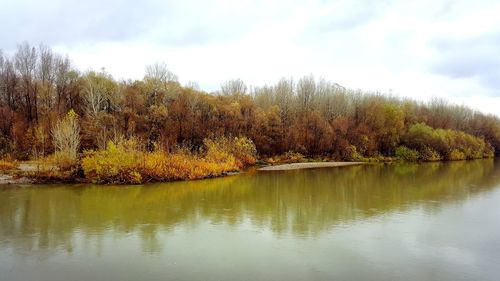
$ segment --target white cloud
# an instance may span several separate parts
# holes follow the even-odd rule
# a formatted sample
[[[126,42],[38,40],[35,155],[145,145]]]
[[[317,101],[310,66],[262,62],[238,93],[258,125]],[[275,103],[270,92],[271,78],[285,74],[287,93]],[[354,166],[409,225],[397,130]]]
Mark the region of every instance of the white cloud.
[[[353,88],[384,91],[391,89],[398,94],[424,100],[438,96],[488,112],[498,114],[500,91],[500,54],[497,47],[500,40],[500,4],[496,1],[453,1],[449,0],[433,1],[349,1],[345,0],[335,1],[232,1],[226,0],[204,1],[166,1],[152,0],[139,4],[134,1],[117,0],[103,3],[95,1],[72,5],[58,0],[53,0],[38,4],[34,2],[11,2],[0,11],[0,24],[16,23],[0,41],[4,49],[11,51],[16,44],[25,39],[35,44],[42,41],[69,55],[81,69],[104,67],[117,78],[141,78],[146,64],[164,60],[183,82],[194,80],[205,90],[216,90],[223,81],[234,78],[240,78],[252,85],[272,83],[283,77],[314,74]]]

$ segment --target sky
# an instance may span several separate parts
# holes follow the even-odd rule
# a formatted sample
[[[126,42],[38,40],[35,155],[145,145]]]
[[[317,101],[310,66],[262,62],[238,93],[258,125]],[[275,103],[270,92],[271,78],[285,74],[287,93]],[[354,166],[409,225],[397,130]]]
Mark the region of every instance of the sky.
[[[27,42],[34,45],[41,43],[51,46],[54,51],[67,55],[81,71],[103,68],[117,79],[140,79],[144,76],[145,66],[157,62],[165,62],[171,71],[177,74],[181,83],[197,82],[204,91],[216,91],[224,81],[240,78],[249,85],[258,86],[276,83],[281,77],[296,77],[313,74],[349,88],[385,92],[425,101],[434,98],[445,98],[454,103],[466,105],[484,112],[500,115],[500,15],[500,0],[432,0],[406,1],[372,0],[306,1],[300,0],[246,1],[226,0],[184,1],[156,0],[89,0],[85,1],[73,0],[0,0],[0,25],[4,27],[0,32],[0,49],[7,53],[13,53],[18,43]]]

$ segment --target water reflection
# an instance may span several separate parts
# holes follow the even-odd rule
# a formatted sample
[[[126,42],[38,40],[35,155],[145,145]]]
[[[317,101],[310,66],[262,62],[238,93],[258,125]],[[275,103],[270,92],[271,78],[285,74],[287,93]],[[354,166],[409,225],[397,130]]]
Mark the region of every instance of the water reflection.
[[[423,209],[430,214],[439,211],[444,204],[458,204],[471,197],[488,191],[500,185],[500,165],[491,160],[465,162],[359,166],[328,169],[274,172],[259,172],[253,171],[240,175],[217,179],[138,186],[49,186],[17,187],[6,186],[0,188],[0,248],[10,248],[17,253],[31,255],[38,252],[43,256],[50,256],[53,252],[62,251],[69,253],[74,251],[76,240],[82,239],[100,252],[100,245],[109,243],[103,240],[115,237],[139,237],[143,253],[156,254],[166,250],[162,234],[179,229],[195,228],[204,224],[233,228],[250,227],[262,232],[269,231],[276,237],[314,238],[333,229],[386,214],[405,213],[417,209]]]

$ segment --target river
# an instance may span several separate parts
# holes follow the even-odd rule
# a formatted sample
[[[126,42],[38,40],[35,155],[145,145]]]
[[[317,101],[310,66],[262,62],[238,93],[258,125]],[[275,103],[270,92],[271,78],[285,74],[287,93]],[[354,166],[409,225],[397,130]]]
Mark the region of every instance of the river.
[[[499,159],[440,163],[376,165],[270,172],[251,170],[242,174],[217,179],[130,186],[66,185],[0,186],[0,281],[65,280],[279,280],[500,280],[500,163]]]

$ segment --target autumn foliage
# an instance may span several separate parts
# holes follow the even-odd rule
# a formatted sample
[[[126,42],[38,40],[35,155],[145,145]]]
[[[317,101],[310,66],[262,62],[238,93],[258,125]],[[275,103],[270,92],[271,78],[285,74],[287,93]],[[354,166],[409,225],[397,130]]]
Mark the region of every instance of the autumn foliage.
[[[109,183],[138,183],[154,181],[169,181],[174,180],[197,179],[218,176],[230,172],[234,172],[247,165],[255,163],[255,147],[251,141],[243,137],[238,138],[228,138],[206,139],[203,152],[194,153],[184,147],[171,153],[161,150],[146,152],[138,149],[136,140],[129,140],[116,144],[109,140],[106,150],[86,151],[82,160],[82,167],[86,177],[91,181]]]
[[[46,46],[34,47],[23,43],[12,56],[0,55],[0,157],[22,160],[41,159],[52,154],[60,169],[79,169],[81,164],[89,178],[95,176],[97,181],[123,182],[128,181],[139,182],[213,176],[255,163],[257,155],[272,162],[302,161],[301,158],[311,158],[356,161],[399,158],[411,161],[426,161],[472,159],[492,156],[500,152],[500,119],[493,115],[488,115],[438,99],[425,103],[393,96],[347,89],[338,84],[308,76],[297,79],[282,79],[275,84],[261,87],[249,87],[239,79],[223,83],[219,91],[208,93],[201,90],[193,83],[182,86],[174,74],[160,63],[148,67],[143,80],[117,81],[103,70],[82,72],[74,68],[69,59],[54,53]],[[68,111],[76,118],[68,127]],[[135,145],[127,144],[127,140],[135,140]]]
[[[434,129],[423,123],[418,123],[411,126],[408,132],[404,137],[404,142],[409,148],[417,152],[417,158],[424,161],[451,160],[459,160],[472,159],[489,158],[494,156],[494,151],[493,147],[482,139],[463,132],[449,129]]]

